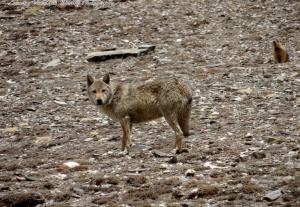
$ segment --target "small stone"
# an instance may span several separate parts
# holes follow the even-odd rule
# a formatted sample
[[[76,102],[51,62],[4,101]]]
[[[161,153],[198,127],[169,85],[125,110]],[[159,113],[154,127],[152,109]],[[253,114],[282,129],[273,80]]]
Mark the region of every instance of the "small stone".
[[[160,169],[168,169],[168,164],[163,163],[160,165]]]
[[[241,155],[235,160],[238,162],[243,162],[247,161],[247,156],[245,155]]]
[[[5,128],[3,131],[7,133],[13,133],[19,130],[19,128],[17,127],[12,127],[8,128]]]
[[[27,107],[26,110],[31,111],[36,111],[36,108],[34,107]]]
[[[65,166],[71,169],[74,168],[78,167],[81,165],[78,163],[73,161],[69,161],[63,164],[63,166]]]
[[[192,189],[188,195],[187,196],[188,199],[196,199],[200,197],[207,196],[215,195],[216,194],[219,192],[219,188],[217,186],[209,185],[201,185],[197,188]]]
[[[6,51],[1,51],[0,53],[0,57],[6,56],[8,52]],[[2,33],[2,31],[0,31],[0,36]]]
[[[181,149],[180,153],[188,153],[189,152],[187,148],[182,148],[184,149]]]
[[[154,156],[159,158],[166,157],[173,157],[173,155],[168,154],[157,150],[153,150],[152,153]]]
[[[154,45],[145,45],[147,44],[138,46],[139,49],[147,49],[149,51],[154,51],[156,46]]]
[[[52,138],[49,136],[44,136],[42,137],[37,137],[35,141],[35,144],[38,145],[47,145],[51,142]]]
[[[61,62],[60,59],[54,59],[52,60],[46,64],[45,65],[43,68],[45,69],[45,68],[58,66],[60,63]]]
[[[59,101],[55,100],[54,102],[60,105],[67,105],[67,103],[63,101]]]
[[[172,197],[179,200],[180,199],[185,195],[180,191],[179,190],[175,190],[172,194]]]
[[[92,131],[90,132],[90,136],[95,137],[98,135],[98,131],[94,130],[96,131]]]
[[[51,177],[61,180],[66,180],[68,177],[66,174],[58,173],[59,174],[51,175]]]
[[[195,174],[196,173],[195,170],[191,169],[189,169],[185,172],[185,176],[188,177],[193,177]]]
[[[279,96],[279,95],[273,92],[271,92],[266,95],[265,96],[265,97],[270,98],[280,97]]]
[[[89,142],[93,140],[93,138],[88,138],[84,139],[85,142]]]
[[[84,194],[84,190],[82,188],[78,187],[73,187],[72,190],[74,192],[79,195],[80,195]]]
[[[82,118],[80,121],[85,123],[95,121],[95,119],[89,118]]]
[[[4,186],[0,185],[0,191],[9,191],[10,189],[10,187],[8,186]]]
[[[268,192],[264,197],[264,199],[268,200],[269,201],[273,201],[277,199],[282,196],[282,193],[280,189],[277,190]]]
[[[168,160],[168,163],[171,164],[176,164],[178,161],[176,156],[173,156],[172,158]]]
[[[255,91],[251,88],[246,88],[238,90],[239,93],[244,94],[250,94],[254,92]]]
[[[25,176],[25,179],[28,181],[38,181],[39,179],[39,178],[32,176]]]
[[[266,139],[266,141],[269,145],[270,144],[276,141],[276,138],[272,137],[270,137]]]
[[[25,177],[17,176],[16,175],[16,180],[19,181],[25,181],[27,179]]]
[[[254,152],[253,151],[252,156],[257,159],[262,159],[266,157],[266,154],[263,152]]]
[[[7,80],[6,82],[9,84],[15,84],[16,82],[12,80]]]

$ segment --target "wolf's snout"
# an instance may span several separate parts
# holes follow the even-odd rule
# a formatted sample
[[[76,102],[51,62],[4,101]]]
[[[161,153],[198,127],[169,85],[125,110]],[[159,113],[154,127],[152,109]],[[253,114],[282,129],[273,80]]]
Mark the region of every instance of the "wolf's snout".
[[[100,99],[97,99],[97,105],[102,105],[103,103],[104,102]]]

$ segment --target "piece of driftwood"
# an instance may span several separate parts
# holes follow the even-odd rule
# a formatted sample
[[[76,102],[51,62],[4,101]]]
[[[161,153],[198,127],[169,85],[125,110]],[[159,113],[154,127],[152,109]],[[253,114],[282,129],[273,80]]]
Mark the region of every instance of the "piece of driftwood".
[[[154,51],[155,47],[154,45],[142,45],[136,48],[124,49],[114,49],[96,52],[89,53],[87,56],[87,60],[90,62],[98,62],[105,61],[109,59],[118,58],[125,58],[129,56],[133,56],[136,57],[142,55],[144,55],[152,51]]]
[[[4,19],[3,20],[16,18],[16,16],[15,16],[3,15],[5,16],[0,16],[0,19]]]
[[[151,169],[149,168],[137,168],[135,169],[128,169],[128,172],[131,173],[140,173],[145,171],[149,171]],[[131,175],[133,174],[129,174],[127,175]]]

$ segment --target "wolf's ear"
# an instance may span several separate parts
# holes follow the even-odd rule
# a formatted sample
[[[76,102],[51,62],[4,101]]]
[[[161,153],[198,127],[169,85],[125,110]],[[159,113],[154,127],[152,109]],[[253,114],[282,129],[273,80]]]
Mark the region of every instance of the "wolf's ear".
[[[275,46],[278,46],[282,44],[280,43],[282,43],[280,39],[275,39],[273,42],[274,47]]]
[[[105,82],[107,84],[111,83],[110,82],[110,77],[108,72],[107,74],[105,74],[103,78],[103,82]]]
[[[88,87],[93,84],[94,80],[92,76],[88,75],[87,76],[87,83]]]

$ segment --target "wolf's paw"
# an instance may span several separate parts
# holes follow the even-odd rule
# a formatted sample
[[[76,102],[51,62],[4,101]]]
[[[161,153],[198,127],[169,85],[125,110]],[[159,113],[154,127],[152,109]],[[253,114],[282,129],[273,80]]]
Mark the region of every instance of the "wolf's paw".
[[[188,133],[184,133],[185,138],[186,137],[194,135],[196,133],[192,130],[191,129]]]
[[[175,154],[188,153],[188,149],[184,148],[182,149],[175,149],[172,151],[174,155]]]
[[[129,141],[128,144],[129,147],[132,147],[133,145],[132,141]]]
[[[129,153],[128,149],[126,149],[118,153],[119,156],[125,156],[129,154]]]

